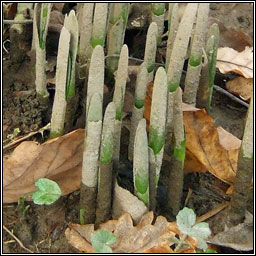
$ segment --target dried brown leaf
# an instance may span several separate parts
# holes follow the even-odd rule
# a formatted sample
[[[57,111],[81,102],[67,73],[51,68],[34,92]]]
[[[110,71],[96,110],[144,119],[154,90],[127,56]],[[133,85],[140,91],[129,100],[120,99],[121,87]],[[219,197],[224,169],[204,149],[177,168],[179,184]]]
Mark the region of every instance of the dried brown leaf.
[[[245,77],[246,78],[253,78],[253,48],[251,47],[246,47],[244,51],[240,52],[237,51],[231,48],[225,47],[221,47],[223,48],[218,48],[217,57],[216,67],[218,68],[221,73],[225,74],[229,72],[234,72],[239,74]]]
[[[188,112],[183,112],[185,129],[186,131],[186,152],[190,152],[204,168],[210,172],[215,176],[225,182],[229,183],[229,184],[233,183],[236,173],[238,154],[241,143],[241,141],[234,136],[228,133],[221,128],[215,128],[213,123],[213,119],[208,115],[205,110],[198,110],[200,111]],[[185,161],[185,170],[186,168],[186,159]],[[231,150],[231,145],[233,146]]]
[[[152,223],[153,211],[144,215],[138,226],[134,226],[130,213],[125,213],[117,220],[111,220],[105,223],[101,224],[99,229],[103,229],[108,231],[112,231],[116,236],[117,240],[114,244],[110,245],[114,253],[172,253],[170,238],[175,236],[174,232],[170,230],[169,225],[170,223],[162,216],[158,216],[153,226]],[[94,231],[93,224],[88,225],[70,224],[65,233],[67,240],[73,246],[82,252],[88,253],[95,252],[90,243],[90,238]]]
[[[234,94],[239,96],[244,100],[249,102],[250,99],[253,92],[253,78],[249,79],[242,77],[239,76],[232,80],[227,82],[226,87],[228,91]]]
[[[34,184],[38,179],[44,177],[56,181],[62,190],[62,195],[70,193],[80,188],[83,147],[84,129],[79,129],[63,136],[49,140],[40,146],[35,141],[26,141],[20,144],[13,152],[8,159],[3,161],[3,199],[4,203],[18,202],[19,197],[24,196],[25,193],[30,193],[36,191],[36,188]]]

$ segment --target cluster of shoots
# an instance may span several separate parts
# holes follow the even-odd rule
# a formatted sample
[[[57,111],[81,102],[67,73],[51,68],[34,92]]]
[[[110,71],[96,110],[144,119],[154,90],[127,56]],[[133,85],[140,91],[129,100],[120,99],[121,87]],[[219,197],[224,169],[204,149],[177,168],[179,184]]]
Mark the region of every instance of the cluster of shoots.
[[[180,23],[178,16],[178,3],[169,3],[168,31],[167,50],[165,68],[160,67],[155,71],[155,61],[157,46],[161,41],[163,30],[163,21],[165,10],[165,3],[153,3],[152,8],[152,22],[148,29],[144,57],[144,61],[141,65],[137,76],[131,123],[128,157],[133,163],[134,194],[145,204],[148,209],[154,210],[156,206],[157,189],[164,151],[171,156],[168,190],[168,200],[167,204],[173,215],[177,215],[180,209],[183,186],[183,171],[186,147],[186,142],[182,110],[182,96],[184,102],[210,110],[211,98],[214,81],[216,60],[219,37],[218,24],[213,24],[207,33],[207,24],[209,9],[209,3],[188,3]],[[109,219],[111,215],[113,186],[119,166],[120,144],[124,101],[128,71],[128,63],[129,55],[127,45],[123,44],[129,8],[129,4],[125,3],[86,3],[79,5],[80,17],[78,21],[74,11],[65,16],[65,21],[60,36],[57,60],[56,86],[51,125],[51,137],[55,137],[63,134],[66,125],[73,123],[74,113],[67,110],[72,110],[76,93],[75,67],[78,45],[80,49],[79,54],[80,68],[86,63],[88,70],[88,76],[86,80],[87,91],[85,109],[86,115],[85,122],[86,132],[84,142],[83,164],[82,169],[80,219],[81,223],[94,223],[99,224]],[[45,77],[45,44],[51,4],[36,4],[34,18],[34,35],[37,57],[37,76],[36,80],[37,92],[43,97],[47,96]],[[103,116],[104,79],[105,71],[112,74],[116,71],[113,97]],[[241,169],[246,170],[246,166],[252,164],[252,142],[244,135],[241,152],[239,157]],[[147,84],[153,80],[153,90],[150,117],[150,123],[148,133],[146,126],[146,121],[143,117]],[[180,86],[184,62],[189,51],[189,57],[188,70],[186,75],[184,95]],[[252,130],[252,103],[251,104],[244,134]],[[104,49],[106,35],[107,54],[120,57],[105,60]],[[238,183],[235,187],[242,187]]]

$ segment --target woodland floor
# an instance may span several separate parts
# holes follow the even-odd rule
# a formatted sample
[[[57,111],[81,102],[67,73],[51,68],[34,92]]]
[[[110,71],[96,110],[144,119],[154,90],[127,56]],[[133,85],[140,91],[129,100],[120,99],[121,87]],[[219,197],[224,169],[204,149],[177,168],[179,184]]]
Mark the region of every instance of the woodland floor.
[[[36,253],[77,253],[79,252],[67,243],[64,232],[69,222],[79,223],[79,190],[60,198],[57,202],[50,206],[37,206],[30,202],[24,203],[30,206],[25,216],[17,203],[7,204],[3,204],[3,223],[9,230],[13,230],[15,235],[22,241],[25,246]],[[14,65],[11,59],[8,60],[8,54],[5,54],[3,64],[3,139],[6,139],[7,135],[12,133],[15,128],[20,128],[20,135],[23,135],[42,127],[48,123],[50,114],[44,115],[45,110],[41,108],[36,98],[34,89],[33,70],[30,65],[28,57]],[[194,193],[191,196],[187,206],[195,210],[197,216],[202,215],[224,200],[230,200],[229,196],[219,189],[221,181],[209,173],[201,173],[199,174],[186,174],[184,184],[184,201],[188,192],[188,188],[192,188]],[[215,126],[219,125],[240,139],[242,138],[245,116],[248,109],[220,93],[214,91],[213,94],[211,114],[215,121]],[[253,5],[246,3],[235,4],[211,3],[210,17],[219,19],[225,26],[229,26],[244,31],[253,38]],[[121,166],[120,175],[122,181],[121,185],[131,190],[132,182],[132,165],[126,160],[129,131],[124,127],[122,131],[121,148]],[[137,43],[144,44],[145,36],[145,31],[130,30],[129,32],[136,40],[127,40],[131,56],[140,58],[143,56],[144,46],[137,47]],[[160,181],[158,195],[158,203],[156,213],[169,218],[164,208],[166,193],[164,184],[165,184],[168,162],[164,162],[162,174]],[[3,231],[3,253],[28,253],[19,244],[12,239],[8,233]],[[230,79],[227,76],[217,73],[216,76],[215,84],[224,87],[224,80]],[[54,92],[53,88],[49,88],[51,103],[52,104]],[[32,137],[37,141],[42,142],[41,134]],[[222,252],[234,252],[230,249],[223,249]],[[25,93],[23,92],[31,89],[31,93]],[[221,186],[225,187],[224,182]],[[45,135],[47,139],[47,131]]]

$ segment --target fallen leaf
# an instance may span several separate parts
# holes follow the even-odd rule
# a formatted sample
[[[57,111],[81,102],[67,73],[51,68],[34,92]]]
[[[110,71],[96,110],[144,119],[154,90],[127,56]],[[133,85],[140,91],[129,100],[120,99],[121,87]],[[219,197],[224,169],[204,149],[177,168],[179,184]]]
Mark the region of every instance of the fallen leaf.
[[[224,231],[219,233],[209,240],[209,242],[216,245],[228,247],[234,249],[238,251],[249,251],[253,250],[254,246],[254,231],[253,218],[252,214],[247,211],[246,214],[246,218],[244,222],[233,227],[229,228],[228,228]]]
[[[246,78],[253,78],[253,48],[251,47],[246,47],[244,51],[240,52],[237,51],[231,48],[225,47],[221,47],[223,48],[218,48],[217,57],[216,67],[218,68],[221,73],[225,74],[232,71],[233,72],[237,73],[245,77]]]
[[[238,155],[241,142],[234,136],[228,133],[221,128],[219,128],[221,136],[219,134],[218,128],[214,127],[213,119],[207,114],[205,110],[200,110],[196,111],[190,112],[187,111],[183,112],[184,122],[186,134],[186,153],[190,152],[204,168],[210,172],[215,176],[225,182],[230,184],[233,183],[236,173]],[[231,149],[223,147],[223,145],[227,145],[230,144],[237,145]],[[186,170],[186,158],[185,163],[184,169]]]
[[[184,172],[200,172],[209,171],[215,176],[228,184],[232,184],[236,174],[238,155],[241,143],[240,140],[220,127],[214,127],[214,119],[208,115],[205,110],[201,110],[187,105],[183,103],[183,116],[186,135],[186,155],[184,165]],[[149,127],[151,101],[153,86],[152,82],[148,84],[145,102],[145,107],[144,116],[147,121],[147,130]]]
[[[227,90],[232,93],[239,96],[244,100],[248,102],[249,102],[250,99],[253,92],[253,80],[252,78],[246,79],[248,78],[241,77],[239,76],[234,79],[227,82],[226,85]]]
[[[3,161],[3,202],[6,203],[17,202],[20,196],[21,198],[26,193],[36,192],[35,182],[40,178],[44,177],[56,181],[62,190],[62,195],[68,194],[80,188],[83,147],[84,129],[79,129],[60,137],[46,141],[46,142],[40,145],[33,141],[27,141],[23,142],[17,147],[15,149],[8,159]]]
[[[125,213],[116,220],[111,220],[101,224],[98,230],[103,229],[112,232],[116,235],[116,242],[110,245],[110,246],[114,253],[172,253],[173,251],[170,247],[172,243],[171,238],[175,236],[175,232],[171,231],[170,224],[164,216],[158,216],[154,224],[152,224],[153,218],[153,212],[147,212],[141,219],[138,225],[134,227],[131,215],[127,213]],[[92,234],[96,231],[93,224],[85,225],[74,224],[70,223],[68,228],[66,229],[65,234],[67,239],[70,244],[82,252],[87,253],[95,253],[95,251],[91,245],[90,242]]]
[[[211,17],[210,17],[208,21],[210,27],[213,23],[217,23],[219,27],[220,35],[219,43],[219,47],[228,47],[240,52],[244,50],[246,46],[253,47],[253,42],[250,36],[242,31],[236,29],[232,27],[227,27],[219,20],[215,18]]]
[[[127,190],[121,187],[116,183],[114,191],[113,204],[112,215],[113,219],[116,219],[120,217],[124,212],[128,212],[132,217],[136,225],[141,218],[148,210],[144,203],[135,196],[132,194]]]

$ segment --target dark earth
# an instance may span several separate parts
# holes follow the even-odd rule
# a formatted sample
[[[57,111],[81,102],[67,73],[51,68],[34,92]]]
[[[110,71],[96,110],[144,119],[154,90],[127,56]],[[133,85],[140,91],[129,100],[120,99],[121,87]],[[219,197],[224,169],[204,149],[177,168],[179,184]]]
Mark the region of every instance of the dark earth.
[[[15,128],[20,128],[19,136],[23,136],[31,131],[35,131],[49,123],[54,93],[54,84],[48,83],[48,89],[50,93],[50,101],[47,107],[41,105],[36,96],[34,81],[35,71],[32,58],[25,53],[30,51],[32,26],[28,25],[27,38],[23,38],[24,49],[20,50],[10,36],[11,42],[6,42],[5,46],[10,53],[3,52],[3,123],[3,139],[6,140],[8,135],[12,134]],[[79,190],[63,197],[50,206],[37,206],[30,202],[25,202],[24,206],[15,203],[9,204],[3,204],[3,224],[19,238],[25,246],[35,253],[79,253],[67,241],[64,233],[69,222],[79,223]],[[185,174],[183,203],[190,187],[193,191],[187,206],[195,210],[197,217],[205,213],[224,200],[231,200],[223,191],[229,187],[209,173]],[[224,95],[214,91],[213,94],[211,115],[215,120],[215,126],[219,125],[240,139],[242,138],[244,124],[247,108]],[[244,32],[253,37],[253,3],[210,3],[210,17],[218,19],[227,27],[231,27]],[[130,56],[140,58],[144,57],[145,37],[148,25],[146,20],[145,25],[138,29],[128,28],[126,33],[125,42],[129,47]],[[132,164],[126,159],[127,152],[129,131],[124,127],[122,131],[121,146],[121,160],[119,177],[120,185],[132,191]],[[161,214],[171,220],[164,208],[166,193],[165,187],[168,162],[164,160],[158,191],[158,203],[155,214]],[[3,230],[3,253],[27,253],[7,232]],[[148,12],[146,4],[138,3],[134,7],[129,20],[139,17],[143,11],[146,17]],[[229,76],[216,72],[215,84],[225,88],[225,81],[229,80]],[[40,134],[32,137],[31,139],[43,142]],[[221,252],[226,253],[235,252],[231,249],[220,248]],[[66,12],[76,6],[66,4]],[[48,44],[49,51],[54,53],[54,49]],[[44,140],[50,135],[46,130]],[[4,157],[11,153],[10,149],[5,153]],[[161,56],[157,56],[157,61],[161,60]],[[78,117],[82,110],[77,110]],[[24,212],[26,206],[30,207]],[[251,205],[248,210],[253,210]],[[132,82],[127,87],[132,86]],[[74,129],[80,126],[76,125]]]

